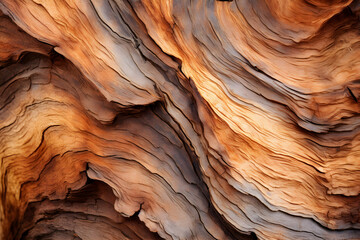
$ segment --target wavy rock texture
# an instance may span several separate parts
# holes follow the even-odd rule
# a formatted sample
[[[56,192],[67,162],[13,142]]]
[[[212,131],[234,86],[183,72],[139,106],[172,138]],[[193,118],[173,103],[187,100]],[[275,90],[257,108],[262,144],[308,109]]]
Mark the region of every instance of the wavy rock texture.
[[[3,13],[0,17],[0,196],[1,239],[298,239],[360,239],[360,63],[360,1],[342,0],[249,0],[225,1],[203,0],[0,0],[0,8]]]

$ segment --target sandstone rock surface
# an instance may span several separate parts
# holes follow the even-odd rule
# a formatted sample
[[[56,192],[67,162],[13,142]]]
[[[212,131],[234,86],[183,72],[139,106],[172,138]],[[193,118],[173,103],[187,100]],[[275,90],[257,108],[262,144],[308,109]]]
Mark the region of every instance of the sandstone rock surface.
[[[237,0],[231,1],[191,0],[0,0],[0,194],[0,239],[294,239],[360,239],[360,0]]]

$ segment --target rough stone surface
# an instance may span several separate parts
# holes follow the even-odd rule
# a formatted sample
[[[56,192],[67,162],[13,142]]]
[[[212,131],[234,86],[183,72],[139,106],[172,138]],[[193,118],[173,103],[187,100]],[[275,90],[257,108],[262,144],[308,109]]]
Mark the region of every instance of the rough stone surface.
[[[303,239],[360,239],[360,0],[237,0],[231,1],[193,0],[0,0],[0,194],[0,239]]]

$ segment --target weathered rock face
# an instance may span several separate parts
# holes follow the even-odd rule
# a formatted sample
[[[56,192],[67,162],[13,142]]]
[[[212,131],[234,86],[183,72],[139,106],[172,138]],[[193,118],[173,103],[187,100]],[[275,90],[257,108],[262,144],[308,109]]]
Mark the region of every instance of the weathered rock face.
[[[1,239],[298,239],[360,239],[360,84],[360,2],[347,0],[241,0],[235,1],[191,0],[0,0],[0,8],[3,13],[0,17],[0,188],[1,196],[0,209]]]

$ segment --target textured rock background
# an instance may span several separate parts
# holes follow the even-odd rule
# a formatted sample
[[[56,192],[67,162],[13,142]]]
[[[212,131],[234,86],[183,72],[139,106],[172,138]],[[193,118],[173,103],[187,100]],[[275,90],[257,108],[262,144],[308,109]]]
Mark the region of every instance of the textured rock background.
[[[3,239],[299,239],[360,239],[360,20],[360,0],[239,0],[235,1],[187,0],[0,0],[0,167],[0,232]]]

